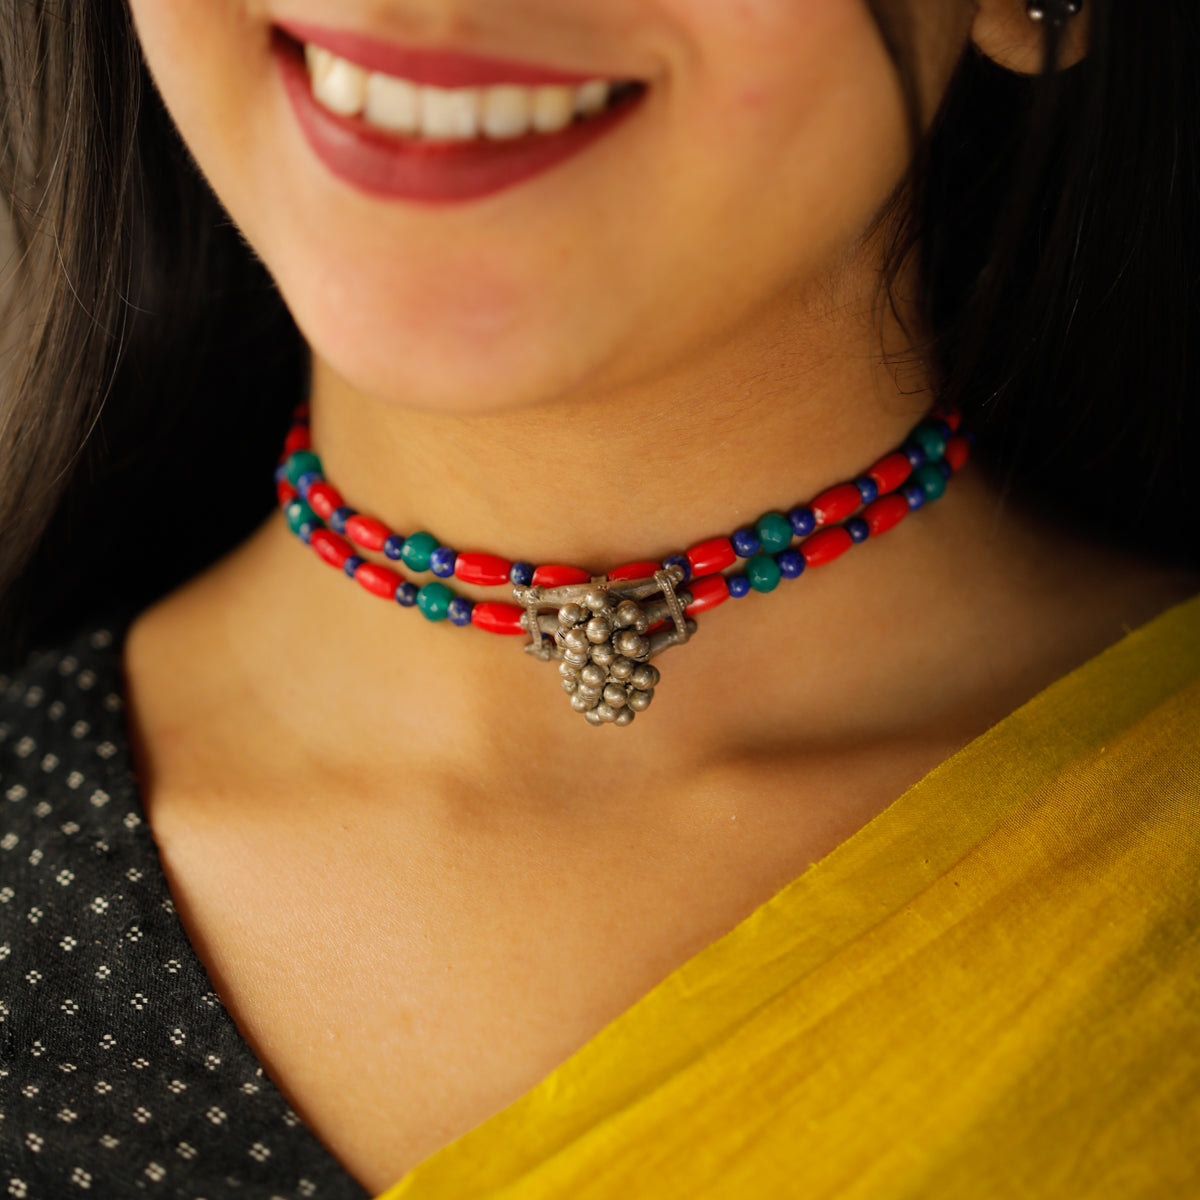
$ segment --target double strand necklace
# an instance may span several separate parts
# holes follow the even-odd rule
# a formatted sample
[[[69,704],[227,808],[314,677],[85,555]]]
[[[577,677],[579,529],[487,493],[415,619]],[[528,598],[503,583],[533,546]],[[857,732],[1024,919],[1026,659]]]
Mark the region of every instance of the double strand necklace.
[[[571,707],[593,725],[627,726],[652,703],[661,673],[650,661],[667,648],[688,641],[697,628],[696,617],[730,599],[767,592],[837,558],[856,545],[892,529],[910,513],[943,496],[948,481],[966,462],[973,437],[961,429],[958,412],[932,412],[911,430],[904,442],[856,478],[833,486],[788,511],[768,511],[753,524],[655,560],[627,563],[598,576],[576,566],[533,563],[480,552],[459,552],[424,530],[403,537],[379,520],[346,504],[340,491],[326,480],[320,459],[312,450],[307,401],[296,407],[276,473],[277,496],[290,530],[321,558],[377,597],[420,611],[427,620],[528,638],[524,650],[544,661],[555,661]],[[451,578],[476,587],[510,587],[513,601],[474,602],[440,581]],[[359,552],[380,554],[416,575],[431,573],[436,579],[419,587],[398,570]]]

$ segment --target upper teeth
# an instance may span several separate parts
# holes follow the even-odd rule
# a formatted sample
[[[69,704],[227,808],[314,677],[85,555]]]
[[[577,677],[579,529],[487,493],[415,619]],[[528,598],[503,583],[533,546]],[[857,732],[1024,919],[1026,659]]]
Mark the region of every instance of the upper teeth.
[[[313,95],[325,108],[344,116],[362,116],[365,121],[385,130],[437,140],[464,140],[483,136],[494,139],[516,138],[529,132],[552,133],[568,126],[576,115],[589,116],[604,110],[612,93],[610,81],[598,79],[579,85],[524,86],[512,84],[448,89],[426,85],[368,70],[311,43],[305,49]]]

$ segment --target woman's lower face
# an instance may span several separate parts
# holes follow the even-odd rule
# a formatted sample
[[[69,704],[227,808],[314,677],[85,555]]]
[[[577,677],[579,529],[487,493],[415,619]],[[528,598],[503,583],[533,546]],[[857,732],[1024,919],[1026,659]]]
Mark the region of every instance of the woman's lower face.
[[[897,74],[868,7],[845,0],[500,0],[346,3],[342,0],[131,0],[148,65],[184,139],[225,207],[274,276],[313,352],[352,388],[388,404],[454,414],[495,413],[648,387],[698,356],[786,313],[798,334],[828,326],[830,313],[876,288],[879,249],[867,232],[903,175],[910,153],[907,117]],[[924,73],[944,80],[965,43],[966,25],[953,0],[926,3]]]

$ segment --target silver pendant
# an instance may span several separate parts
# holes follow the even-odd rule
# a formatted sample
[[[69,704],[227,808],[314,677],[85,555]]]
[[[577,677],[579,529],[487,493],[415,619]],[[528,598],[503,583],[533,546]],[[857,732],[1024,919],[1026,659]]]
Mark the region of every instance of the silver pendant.
[[[515,586],[513,596],[526,611],[521,622],[532,635],[524,650],[545,661],[558,661],[562,685],[571,705],[589,724],[626,726],[651,704],[661,674],[649,661],[664,650],[687,641],[698,626],[684,612],[692,596],[675,591],[683,581],[683,568],[674,564],[644,579],[611,581],[605,576],[594,577],[590,582],[552,588]],[[673,625],[659,629],[652,628],[669,619]]]

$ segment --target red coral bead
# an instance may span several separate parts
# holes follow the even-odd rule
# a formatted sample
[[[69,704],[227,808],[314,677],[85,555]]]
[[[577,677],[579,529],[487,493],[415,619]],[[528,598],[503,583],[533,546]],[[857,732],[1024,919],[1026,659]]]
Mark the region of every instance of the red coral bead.
[[[283,454],[285,458],[298,451],[311,449],[311,440],[309,427],[302,425],[295,425],[289,431],[284,441]]]
[[[969,455],[970,447],[967,438],[961,435],[955,435],[947,440],[944,457],[954,471],[959,471],[965,463]]]
[[[489,554],[472,552],[458,555],[455,561],[455,576],[464,583],[482,586],[498,586],[508,582],[512,566],[510,561],[499,556]]]
[[[520,623],[524,610],[516,605],[500,602],[482,602],[474,605],[471,614],[471,624],[487,632],[503,635],[520,635],[526,632]]]
[[[323,520],[328,520],[330,516],[336,509],[344,506],[344,500],[336,488],[326,482],[319,482],[311,485],[308,490],[307,501],[315,513]]]
[[[812,567],[823,565],[839,557],[853,546],[853,541],[849,533],[842,527],[837,526],[816,532],[802,544],[801,549],[807,566]]]
[[[691,572],[694,577],[712,575],[732,565],[738,558],[729,538],[724,537],[713,539],[697,544],[685,553],[691,567]]]
[[[867,523],[871,536],[876,536],[891,529],[907,516],[910,510],[909,504],[903,495],[893,494],[879,498],[864,509],[862,516]]]
[[[370,562],[364,562],[355,569],[354,578],[364,589],[384,599],[393,599],[397,589],[404,580],[399,573],[383,565]]]
[[[347,520],[345,526],[345,534],[359,547],[371,551],[381,551],[384,543],[392,533],[383,522],[371,517],[357,514]]]
[[[862,497],[857,487],[851,483],[843,483],[828,489],[809,502],[808,507],[813,513],[818,526],[829,525],[840,521],[852,515],[862,503]]]
[[[648,561],[622,565],[607,574],[610,581],[625,581],[652,578],[657,571],[661,569],[661,563]]]
[[[936,409],[932,412],[931,416],[944,422],[950,429],[953,432],[957,431],[961,423],[961,413],[956,410],[953,410],[947,414]]]
[[[276,485],[277,498],[280,505],[285,505],[298,496],[298,490],[289,482],[285,479],[280,479]]]
[[[536,568],[532,580],[533,586],[551,588],[574,585],[589,582],[592,576],[588,572],[576,567],[558,565],[547,565]]]
[[[907,456],[899,451],[886,456],[869,469],[866,474],[876,485],[881,495],[894,491],[906,481],[911,473],[913,467]]]
[[[685,611],[690,615],[695,615],[716,607],[729,598],[728,584],[724,576],[718,574],[690,581],[684,586],[692,597],[692,602],[687,605]]]
[[[329,529],[318,529],[313,531],[309,544],[324,561],[337,568],[342,568],[346,560],[353,552],[353,547],[347,539]]]

